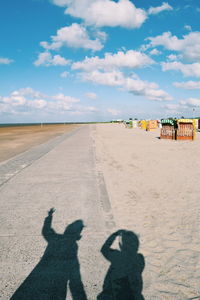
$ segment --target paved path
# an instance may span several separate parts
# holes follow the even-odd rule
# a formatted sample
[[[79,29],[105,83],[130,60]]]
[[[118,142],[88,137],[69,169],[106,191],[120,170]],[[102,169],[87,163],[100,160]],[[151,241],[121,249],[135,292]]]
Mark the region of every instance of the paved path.
[[[80,265],[83,287],[88,299],[95,299],[101,291],[104,278],[108,267],[107,263],[100,253],[100,248],[109,234],[116,230],[104,181],[103,176],[97,169],[94,144],[91,134],[92,126],[84,126],[49,142],[34,148],[0,165],[0,215],[0,257],[2,269],[1,273],[3,280],[0,287],[0,299],[4,300],[9,299],[40,299],[44,300],[85,299],[82,291],[81,293],[72,297],[68,289],[66,299],[64,286],[68,280],[61,275],[63,266],[71,270],[75,277],[74,282],[78,282],[79,271],[78,260]],[[86,226],[82,232],[82,237],[78,243],[68,237],[68,244],[71,248],[69,255],[75,263],[63,262],[62,251],[63,233],[67,225],[77,220],[82,220]],[[48,210],[53,207],[57,210],[53,213],[52,227],[56,232],[51,232],[50,225],[51,217],[47,218],[42,234],[42,229]],[[68,232],[74,228],[78,228],[81,222],[77,222],[73,225],[68,227]],[[56,258],[56,262],[52,266],[51,261],[57,256],[55,250],[59,253],[60,257]],[[61,290],[60,295],[51,286],[57,287]],[[78,246],[78,258],[74,259]],[[51,244],[51,236],[56,237]],[[48,248],[45,238],[49,241]]]

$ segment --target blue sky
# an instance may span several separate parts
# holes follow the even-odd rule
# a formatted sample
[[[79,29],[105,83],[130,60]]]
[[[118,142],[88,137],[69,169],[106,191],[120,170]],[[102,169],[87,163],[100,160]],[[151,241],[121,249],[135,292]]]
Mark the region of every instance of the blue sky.
[[[197,0],[170,0],[165,2],[157,0],[20,0],[7,0],[1,2],[0,11],[0,37],[1,41],[0,54],[0,123],[31,122],[103,121],[120,118],[125,119],[131,117],[141,119],[146,118],[151,119],[172,116],[200,116],[200,33],[199,29],[200,5]]]

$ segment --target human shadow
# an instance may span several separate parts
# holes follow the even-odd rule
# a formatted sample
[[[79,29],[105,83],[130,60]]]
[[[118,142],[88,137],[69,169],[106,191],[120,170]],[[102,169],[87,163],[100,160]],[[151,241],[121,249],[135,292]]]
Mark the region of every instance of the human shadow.
[[[106,259],[111,263],[103,283],[103,291],[97,296],[97,300],[144,300],[142,293],[143,286],[142,275],[145,265],[144,258],[142,254],[138,253],[139,244],[139,240],[136,234],[131,231],[123,230],[119,230],[111,235],[106,241],[102,247],[101,252]],[[113,243],[118,240],[119,250],[111,248]]]
[[[53,208],[49,210],[48,215],[45,219],[42,230],[42,234],[48,244],[44,253],[40,261],[10,299],[15,300],[65,300],[67,295],[67,286],[69,283],[69,287],[73,300],[85,300],[87,299],[80,273],[80,267],[78,257],[78,245],[77,241],[81,239],[81,233],[84,226],[82,220],[77,220],[66,227],[66,228],[63,234],[56,233],[52,227],[52,221],[54,210]]]

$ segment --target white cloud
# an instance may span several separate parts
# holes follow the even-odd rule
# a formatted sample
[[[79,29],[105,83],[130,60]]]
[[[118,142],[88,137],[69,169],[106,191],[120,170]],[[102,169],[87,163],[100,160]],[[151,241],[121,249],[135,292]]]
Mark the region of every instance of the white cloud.
[[[95,36],[101,40],[103,42],[105,42],[107,39],[107,34],[104,32],[99,30],[95,32]]]
[[[120,51],[119,50],[116,54],[106,53],[104,58],[100,58],[96,56],[90,58],[86,57],[86,59],[82,61],[73,63],[72,68],[73,70],[80,69],[86,71],[90,71],[99,69],[108,70],[112,70],[116,68],[133,68],[144,67],[154,63],[154,61],[149,57],[145,54],[137,51],[130,50],[126,52]]]
[[[111,108],[108,108],[107,111],[108,112],[112,115],[115,116],[119,115],[121,112],[121,111]]]
[[[61,73],[60,76],[62,78],[67,78],[69,74],[69,72],[65,71]]]
[[[105,41],[107,36],[106,33],[98,31],[96,33],[97,37],[94,39],[90,39],[86,28],[80,24],[74,23],[70,26],[68,26],[60,28],[55,36],[51,36],[52,43],[42,42],[41,41],[40,45],[47,50],[58,50],[62,47],[64,46],[68,47],[77,48],[90,49],[95,51],[100,50],[103,48],[103,43],[102,45],[101,41]]]
[[[44,98],[47,96],[42,93],[38,91],[36,91],[29,87],[25,87],[27,88],[21,88],[23,89],[16,90],[11,93],[11,96],[28,96],[32,98]]]
[[[72,2],[71,0],[52,0],[53,3],[57,5],[62,7],[65,6],[66,6]]]
[[[193,28],[189,25],[185,25],[184,28],[185,29],[189,31],[193,30],[191,29]]]
[[[173,62],[164,62],[160,65],[162,65],[162,69],[163,71],[174,70],[182,72],[184,76],[189,76],[200,77],[200,63],[186,64],[184,64],[180,62],[175,61]]]
[[[20,107],[31,106],[37,108],[42,107],[40,106],[45,106],[46,101],[41,98],[46,98],[46,95],[43,94],[37,91],[36,91],[29,87],[26,88],[24,88],[17,90],[13,91],[9,96],[5,97],[0,97],[0,102],[5,105],[9,107],[9,106],[16,109]]]
[[[144,81],[138,78],[137,76],[133,77],[125,77],[123,73],[119,71],[115,70],[108,72],[103,72],[96,70],[98,71],[86,72],[81,73],[82,79],[84,80],[103,85],[120,87],[126,90],[127,91],[140,96],[145,96],[149,99],[152,100],[161,101],[172,100],[172,97],[167,93],[159,88],[157,84],[155,83]]]
[[[51,96],[45,95],[37,91],[36,91],[29,87],[25,88],[14,91],[8,96],[4,97],[0,96],[0,113],[6,112],[11,114],[34,113],[41,111],[47,113],[63,113],[67,111],[71,111],[76,110],[76,104],[81,101],[76,98],[62,94],[62,93]]]
[[[59,93],[59,94],[52,96],[53,101],[54,100],[61,101],[63,103],[76,103],[80,101],[79,99],[69,96],[64,95],[63,93]]]
[[[200,61],[200,32],[191,32],[187,35],[183,36],[183,40],[176,37],[178,36],[172,36],[171,32],[164,32],[163,34],[155,37],[150,37],[147,39],[151,41],[150,42],[149,47],[162,46],[164,47],[168,50],[177,51],[181,53],[183,57],[184,58],[190,61]]]
[[[145,94],[145,89],[157,89],[158,87],[158,85],[154,83],[149,83],[151,82],[144,81],[138,78],[132,78],[128,77],[126,78],[125,79],[125,85],[129,91],[133,91],[137,94]]]
[[[151,55],[160,55],[161,53],[161,51],[160,51],[155,48],[153,49],[148,53]]]
[[[97,98],[97,94],[92,92],[88,92],[87,94],[86,92],[86,97],[90,98],[88,99],[96,100]]]
[[[100,110],[94,106],[86,106],[80,105],[80,99],[66,95],[62,93],[59,93],[55,95],[43,95],[44,97],[43,99],[39,97],[43,94],[28,87],[23,89],[17,90],[13,92],[9,95],[5,97],[0,96],[0,114],[5,114],[18,115],[20,116],[25,115],[29,116],[31,115],[41,117],[39,116],[46,117],[54,115],[58,117],[60,115],[91,115],[96,113]]]
[[[30,101],[29,101],[28,105],[31,107],[38,109],[42,109],[47,106],[47,101],[46,101],[42,99],[36,99],[38,100]]]
[[[173,84],[175,87],[184,89],[191,90],[200,89],[200,81],[189,81],[185,82],[174,82]]]
[[[81,62],[77,62],[72,65],[72,69],[79,69],[85,71],[79,74],[84,81],[90,81],[97,84],[105,85],[110,86],[121,87],[130,92],[136,95],[142,95],[147,97],[152,100],[172,100],[172,97],[167,93],[159,88],[157,84],[144,81],[140,80],[135,74],[135,78],[131,77],[125,77],[123,73],[119,70],[122,68],[134,68],[138,67],[145,66],[154,62],[153,60],[146,55],[140,52],[130,50],[125,53],[121,51],[115,54],[106,53],[104,58],[95,57],[87,58]]]
[[[25,97],[17,95],[12,95],[12,93],[10,97],[2,97],[1,99],[1,103],[8,104],[9,106],[9,104],[13,106],[13,107],[16,106],[21,106],[25,104],[26,102],[26,101]]]
[[[12,92],[9,96],[4,97],[0,97],[0,102],[1,106],[0,109],[0,113],[3,112],[7,112],[15,114],[18,113],[24,113],[28,111],[32,108],[40,109],[46,106],[47,102],[43,99],[39,98],[42,97],[42,93],[35,91],[31,88],[27,87],[27,88],[16,90]]]
[[[149,89],[148,86],[145,90],[144,97],[145,95],[148,99],[156,101],[170,101],[174,99],[166,92],[160,89]]]
[[[155,7],[150,7],[148,11],[149,14],[157,14],[163,11],[169,10],[173,10],[172,5],[171,7],[168,3],[164,2],[163,2],[161,6]]]
[[[166,57],[171,61],[176,61],[178,58],[178,56],[174,54],[171,54]]]
[[[76,98],[69,96],[64,95],[63,93],[60,93],[50,97],[49,108],[52,111],[60,111],[58,112],[73,111],[75,109],[76,105],[75,106],[73,105],[81,101],[80,100]]]
[[[120,0],[117,2],[110,0],[64,0],[53,0],[53,3],[60,6],[66,7],[65,13],[77,18],[81,18],[87,25],[97,26],[96,27],[108,26],[112,27],[119,26],[127,28],[138,28],[146,21],[147,15],[144,9],[136,8],[134,4],[129,0]]]
[[[123,85],[124,81],[124,77],[122,72],[114,70],[109,72],[101,72],[97,70],[97,71],[88,72],[84,72],[80,74],[83,80],[87,81],[91,81],[91,82],[103,85],[114,86],[119,86]]]
[[[0,64],[3,64],[8,65],[12,63],[13,61],[14,63],[14,60],[7,58],[0,57]]]
[[[180,101],[180,104],[187,107],[200,107],[200,98],[188,98],[190,99]]]
[[[34,63],[35,66],[41,66],[41,65],[49,67],[50,66],[65,66],[69,64],[70,62],[70,61],[59,55],[54,55],[54,57],[51,53],[47,52],[42,52],[44,53],[40,53],[37,60]]]

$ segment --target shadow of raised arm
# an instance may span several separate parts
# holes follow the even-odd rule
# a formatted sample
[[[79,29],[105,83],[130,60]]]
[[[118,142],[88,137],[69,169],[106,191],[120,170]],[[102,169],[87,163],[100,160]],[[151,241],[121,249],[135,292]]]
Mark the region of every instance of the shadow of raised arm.
[[[103,255],[110,263],[107,273],[104,280],[102,292],[97,296],[97,300],[144,300],[142,293],[143,286],[142,273],[145,267],[145,263],[144,256],[140,253],[138,253],[139,245],[139,241],[138,237],[134,232],[127,230],[120,230],[110,235],[101,248],[101,252]],[[118,244],[118,250],[113,244],[117,237],[119,237]]]
[[[112,260],[112,256],[116,250],[111,249],[111,247],[113,243],[117,237],[118,236],[120,236],[123,231],[124,230],[119,230],[110,235],[103,245],[101,249],[101,252],[106,259],[110,261]]]
[[[56,235],[55,231],[53,230],[51,226],[52,226],[53,212],[54,214],[55,210],[56,209],[52,208],[48,211],[48,216],[45,218],[44,223],[42,229],[42,234],[44,238],[45,238],[47,242]]]

